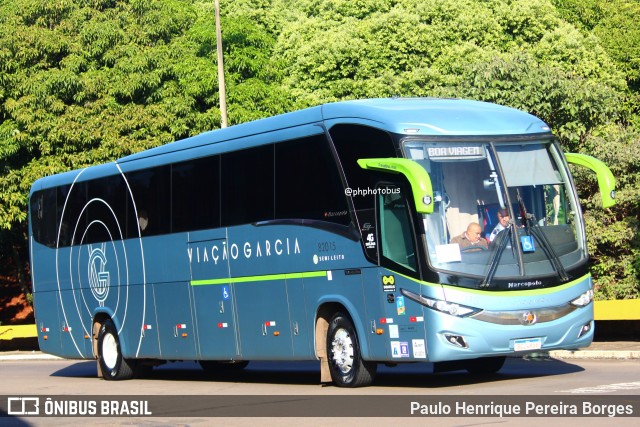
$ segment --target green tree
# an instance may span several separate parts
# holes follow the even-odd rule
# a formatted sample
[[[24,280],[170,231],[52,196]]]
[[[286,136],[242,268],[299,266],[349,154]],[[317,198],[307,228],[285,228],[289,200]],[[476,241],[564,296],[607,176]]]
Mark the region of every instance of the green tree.
[[[583,151],[595,156],[609,165],[617,180],[617,204],[613,207],[605,210],[597,208],[601,201],[597,189],[597,183],[593,175],[580,168],[574,170],[580,193],[586,205],[585,218],[589,231],[588,240],[593,266],[592,270],[598,291],[597,295],[603,299],[615,299],[636,298],[640,297],[640,214],[640,151],[640,131],[613,124],[597,130],[585,145]]]
[[[637,134],[625,125],[634,121],[634,94],[627,89],[628,75],[622,71],[618,61],[602,43],[602,38],[595,32],[583,32],[566,20],[550,0],[511,1],[431,0],[359,1],[335,0],[320,2],[297,0],[283,16],[275,53],[284,59],[288,74],[283,81],[290,91],[304,106],[342,99],[399,95],[472,98],[512,106],[535,114],[551,125],[566,150],[601,156],[611,167],[619,180],[620,206],[605,212],[596,206],[597,190],[592,177],[576,172],[579,180],[586,179],[580,190],[586,201],[591,251],[594,262],[594,274],[600,297],[628,297],[640,295],[637,221],[640,210],[632,198],[638,199],[637,183],[627,177],[637,175],[637,157],[630,155],[638,143]],[[616,147],[616,156],[606,155],[611,138]],[[588,4],[605,4],[595,0]],[[625,55],[634,53],[632,46]]]
[[[637,22],[640,15],[640,3],[636,0],[613,0],[609,1],[597,0],[553,0],[563,18],[575,25],[587,33],[593,34],[599,38],[601,44],[615,61],[618,67],[625,72],[629,86],[634,92],[640,91],[640,27]]]
[[[113,160],[125,155],[219,127],[220,121],[215,45],[213,2],[196,2],[185,0],[83,0],[69,1],[16,0],[0,3],[0,229],[6,230],[2,235],[3,253],[12,254],[18,267],[25,264],[27,202],[31,184],[40,177]],[[225,17],[224,43],[228,57],[227,67],[231,124],[283,112],[292,107],[278,86],[279,72],[270,53],[275,39],[264,27],[253,27],[245,15],[236,12]]]
[[[612,168],[620,183],[620,206],[605,212],[594,208],[587,213],[596,282],[603,296],[627,297],[640,294],[638,274],[638,204],[638,164],[632,148],[638,146],[638,133],[631,124],[638,123],[638,51],[637,2],[633,0],[585,0],[311,0],[236,0],[221,2],[224,49],[230,124],[238,123],[329,101],[356,98],[399,96],[462,97],[490,101],[529,111],[551,124],[566,149],[601,156]],[[25,248],[27,203],[30,185],[39,177],[101,162],[219,127],[219,118],[213,0],[13,0],[0,3],[0,228],[5,230],[0,243],[5,254],[11,253],[6,242]],[[595,205],[597,194],[591,177],[576,171],[587,208]]]

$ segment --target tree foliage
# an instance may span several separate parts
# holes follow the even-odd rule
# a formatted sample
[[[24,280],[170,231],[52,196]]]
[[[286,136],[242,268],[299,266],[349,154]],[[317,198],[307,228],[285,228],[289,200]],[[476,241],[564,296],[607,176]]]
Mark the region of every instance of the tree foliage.
[[[626,75],[629,86],[635,92],[640,91],[640,27],[637,22],[640,15],[640,3],[636,0],[614,0],[610,1],[590,0],[553,0],[562,17],[575,25],[586,33],[595,35],[617,65]]]
[[[566,149],[599,156],[610,165],[619,182],[619,205],[607,211],[597,208],[597,187],[590,175],[575,171],[585,203],[594,276],[602,297],[636,297],[640,294],[638,157],[639,125],[640,38],[637,25],[638,1],[630,0],[325,0],[221,0],[229,122],[238,123],[333,100],[396,96],[428,96],[469,98],[500,103],[531,112],[550,124]],[[39,177],[109,160],[220,126],[220,119],[213,0],[13,0],[0,3],[0,228],[19,235],[24,233],[29,187]]]

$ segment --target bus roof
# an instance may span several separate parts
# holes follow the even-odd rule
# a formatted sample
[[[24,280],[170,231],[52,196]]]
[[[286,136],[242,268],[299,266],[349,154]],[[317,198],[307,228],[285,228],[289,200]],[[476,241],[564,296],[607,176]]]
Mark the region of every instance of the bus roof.
[[[335,102],[203,133],[198,135],[147,150],[118,159],[115,163],[122,164],[178,152],[225,142],[232,143],[237,139],[324,122],[329,127],[339,123],[350,123],[370,125],[392,133],[419,136],[485,136],[550,134],[549,127],[542,121],[534,116],[519,110],[495,104],[477,101],[454,99],[420,98],[385,98]],[[72,171],[46,178],[46,187],[54,186],[72,182],[78,175],[79,171]],[[111,173],[114,170],[106,165],[90,168],[85,179]],[[229,143],[220,145],[220,152],[229,151]],[[32,188],[32,192],[43,183],[38,179]]]
[[[359,123],[369,122],[384,130],[399,134],[443,136],[521,135],[525,134],[548,133],[550,128],[537,117],[515,109],[495,104],[477,101],[453,99],[419,98],[388,98],[335,102],[267,118],[205,133],[122,158],[119,163],[155,156],[200,146],[298,126],[326,121],[334,122]]]

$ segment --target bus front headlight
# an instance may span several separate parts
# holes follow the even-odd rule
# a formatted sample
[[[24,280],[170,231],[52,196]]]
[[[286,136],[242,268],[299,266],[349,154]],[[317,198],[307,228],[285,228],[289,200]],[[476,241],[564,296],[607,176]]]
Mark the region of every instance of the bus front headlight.
[[[432,298],[429,298],[419,294],[414,293],[405,289],[401,289],[401,293],[410,299],[434,310],[458,317],[468,317],[483,310],[480,309]]]
[[[591,302],[593,301],[594,295],[593,289],[589,289],[589,290],[580,295],[579,297],[575,299],[570,302],[573,306],[583,307],[587,305]]]

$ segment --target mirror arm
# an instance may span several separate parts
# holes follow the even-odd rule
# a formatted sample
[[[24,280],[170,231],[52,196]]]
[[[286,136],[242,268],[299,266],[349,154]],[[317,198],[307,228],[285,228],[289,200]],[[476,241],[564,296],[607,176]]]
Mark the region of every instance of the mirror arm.
[[[602,200],[603,208],[607,208],[615,205],[615,179],[609,168],[601,161],[591,156],[575,153],[565,153],[565,157],[568,163],[578,165],[589,169],[596,173],[597,178]]]
[[[417,212],[423,214],[429,214],[433,213],[434,207],[434,199],[431,179],[425,169],[416,162],[410,159],[402,158],[373,158],[371,159],[358,159],[358,163],[361,168],[369,170],[374,170],[392,173],[398,173],[404,175],[410,183]]]

